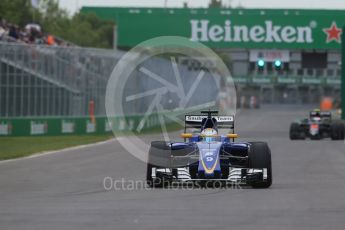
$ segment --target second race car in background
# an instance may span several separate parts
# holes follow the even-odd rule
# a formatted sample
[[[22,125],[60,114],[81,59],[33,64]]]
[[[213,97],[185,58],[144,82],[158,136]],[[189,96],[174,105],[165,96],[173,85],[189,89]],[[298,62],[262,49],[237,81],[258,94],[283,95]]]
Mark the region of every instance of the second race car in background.
[[[309,118],[306,118],[296,122],[293,122],[290,127],[290,140],[303,140],[307,138],[318,140],[324,138],[330,138],[333,140],[344,140],[344,135],[345,129],[344,125],[341,121],[333,120],[331,112],[327,111],[321,111],[317,109],[310,112]]]

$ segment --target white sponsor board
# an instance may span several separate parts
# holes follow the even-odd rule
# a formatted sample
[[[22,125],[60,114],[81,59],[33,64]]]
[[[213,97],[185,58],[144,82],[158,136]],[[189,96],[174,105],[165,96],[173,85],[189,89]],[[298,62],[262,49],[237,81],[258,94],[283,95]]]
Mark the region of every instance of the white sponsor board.
[[[86,128],[86,133],[92,133],[96,132],[96,124],[90,121],[87,121]]]
[[[119,127],[118,125],[120,131],[126,130],[125,129],[126,123],[125,119],[121,118],[123,119],[120,119],[119,123]]]
[[[341,84],[341,80],[339,79],[326,79],[327,84],[331,84],[340,85]]]
[[[74,133],[74,131],[75,123],[71,121],[69,121],[63,120],[62,123],[62,133]]]
[[[113,122],[112,121],[108,121],[106,118],[105,123],[105,131],[108,132],[112,131]]]
[[[303,78],[302,81],[303,84],[321,84],[321,79],[311,78]]]
[[[298,80],[294,78],[290,78],[278,77],[278,83],[293,84],[295,84],[297,81]]]
[[[39,122],[31,121],[30,128],[30,134],[33,135],[38,135],[45,134],[46,132],[46,130],[47,124],[43,122]]]
[[[254,83],[268,84],[271,83],[271,79],[269,78],[258,77],[254,77],[253,80]]]
[[[7,124],[0,124],[0,135],[6,135],[4,136],[9,135],[9,125]]]

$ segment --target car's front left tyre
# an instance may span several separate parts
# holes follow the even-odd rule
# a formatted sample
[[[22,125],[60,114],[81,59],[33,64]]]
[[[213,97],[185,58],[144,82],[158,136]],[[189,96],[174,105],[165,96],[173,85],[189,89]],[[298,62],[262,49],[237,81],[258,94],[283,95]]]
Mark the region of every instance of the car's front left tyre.
[[[290,140],[301,140],[305,139],[305,135],[302,131],[299,124],[294,122],[290,126],[289,134]]]
[[[170,161],[171,147],[169,143],[162,141],[152,141],[151,144],[148,155],[147,163],[146,176],[146,182],[149,187],[154,187],[159,188],[164,186],[164,178],[161,178],[157,177],[153,178],[152,175],[153,170],[159,168],[158,164],[159,165],[168,167],[168,165]]]

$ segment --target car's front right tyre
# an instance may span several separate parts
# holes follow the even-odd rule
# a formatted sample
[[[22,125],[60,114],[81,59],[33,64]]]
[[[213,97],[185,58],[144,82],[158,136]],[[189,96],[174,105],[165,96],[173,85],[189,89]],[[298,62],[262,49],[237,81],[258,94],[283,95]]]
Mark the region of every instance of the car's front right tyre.
[[[250,185],[254,188],[267,188],[271,186],[272,184],[272,171],[271,156],[271,152],[269,147],[267,143],[265,142],[250,142],[250,147],[248,155],[249,167],[249,168],[260,169],[266,169],[267,171],[267,176],[266,180],[262,181],[257,181],[249,182],[249,186]]]
[[[331,135],[331,139],[334,140],[344,140],[345,134],[344,136],[345,132],[345,128],[343,123],[339,122],[335,122],[331,123],[331,131],[330,129]]]

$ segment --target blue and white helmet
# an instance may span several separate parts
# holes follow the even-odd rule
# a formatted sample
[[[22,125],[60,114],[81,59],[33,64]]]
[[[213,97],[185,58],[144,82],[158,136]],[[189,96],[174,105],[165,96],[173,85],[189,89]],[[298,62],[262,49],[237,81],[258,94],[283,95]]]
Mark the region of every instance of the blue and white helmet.
[[[216,141],[218,134],[218,133],[215,129],[211,128],[208,128],[204,129],[201,133],[201,137],[203,141],[210,142]]]

